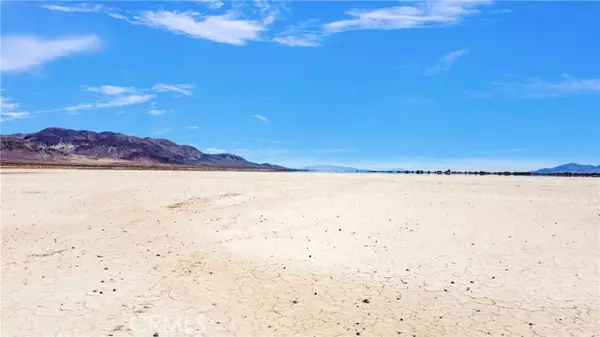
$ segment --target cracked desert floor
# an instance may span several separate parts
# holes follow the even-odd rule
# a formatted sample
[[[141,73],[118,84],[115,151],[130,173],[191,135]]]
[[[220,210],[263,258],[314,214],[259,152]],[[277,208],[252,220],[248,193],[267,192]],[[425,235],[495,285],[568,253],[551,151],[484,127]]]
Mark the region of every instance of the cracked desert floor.
[[[42,170],[5,170],[1,170],[2,254],[2,336],[301,336],[599,336],[599,179],[539,177],[498,177],[281,173]]]

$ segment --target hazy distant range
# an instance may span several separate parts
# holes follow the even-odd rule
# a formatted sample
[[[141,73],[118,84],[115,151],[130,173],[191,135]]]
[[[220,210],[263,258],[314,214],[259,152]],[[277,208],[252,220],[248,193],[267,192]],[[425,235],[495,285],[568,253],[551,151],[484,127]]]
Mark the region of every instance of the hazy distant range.
[[[313,172],[326,172],[349,173],[358,173],[362,172],[373,171],[374,170],[370,170],[360,169],[353,167],[340,166],[330,165],[315,165],[311,166],[306,166],[300,169]],[[407,171],[404,169],[397,168],[399,169],[390,169],[385,171]]]
[[[570,163],[550,168],[545,168],[532,171],[532,173],[543,174],[572,173],[600,173],[600,165],[585,165],[574,163]],[[306,166],[301,169],[313,172],[325,172],[348,173],[357,173],[371,171],[352,167],[329,165],[316,165],[312,166]],[[395,168],[384,171],[406,171],[405,169]]]

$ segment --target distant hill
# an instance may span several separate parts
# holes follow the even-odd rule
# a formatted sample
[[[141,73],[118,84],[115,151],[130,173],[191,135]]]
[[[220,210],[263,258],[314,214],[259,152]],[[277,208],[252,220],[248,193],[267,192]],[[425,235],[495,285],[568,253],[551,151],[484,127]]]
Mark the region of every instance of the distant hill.
[[[337,166],[325,165],[317,165],[313,166],[307,166],[301,169],[314,172],[329,172],[350,173],[354,173],[362,171],[362,170],[352,167]]]
[[[0,135],[0,158],[1,162],[24,163],[62,163],[75,164],[108,163],[144,165],[158,164],[223,168],[263,169],[274,170],[287,170],[283,167],[265,163],[261,164],[250,162],[239,156],[232,154],[206,154],[189,145],[180,145],[165,139],[144,138],[111,132],[97,132],[82,130],[74,130],[54,127],[28,134]]]
[[[600,173],[600,165],[596,166],[592,165],[582,165],[575,163],[569,163],[563,165],[557,166],[553,168],[545,168],[534,171],[532,173],[541,174],[546,174],[567,173]]]
[[[317,165],[313,166],[307,166],[301,169],[314,172],[329,172],[348,173],[352,173],[383,172],[403,172],[407,170],[403,169],[399,169],[379,170],[364,169],[360,169],[353,167],[338,166],[328,165]]]

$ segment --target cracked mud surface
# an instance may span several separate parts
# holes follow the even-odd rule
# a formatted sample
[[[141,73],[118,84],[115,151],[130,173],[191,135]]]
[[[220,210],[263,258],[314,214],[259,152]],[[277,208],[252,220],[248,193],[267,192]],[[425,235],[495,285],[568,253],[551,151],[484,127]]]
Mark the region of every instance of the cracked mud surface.
[[[2,336],[503,336],[599,336],[599,180],[556,178],[314,174],[292,173],[88,171],[39,170],[35,171],[11,170],[8,176],[2,170]]]

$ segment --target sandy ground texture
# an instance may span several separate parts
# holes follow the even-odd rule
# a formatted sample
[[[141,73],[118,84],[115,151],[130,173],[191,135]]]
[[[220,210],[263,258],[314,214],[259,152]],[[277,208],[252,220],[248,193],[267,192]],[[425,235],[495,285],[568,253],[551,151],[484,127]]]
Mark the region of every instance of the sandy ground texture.
[[[497,177],[280,173],[121,171],[3,170],[1,174],[2,250],[2,336],[358,336],[599,336],[599,179],[538,177]]]

